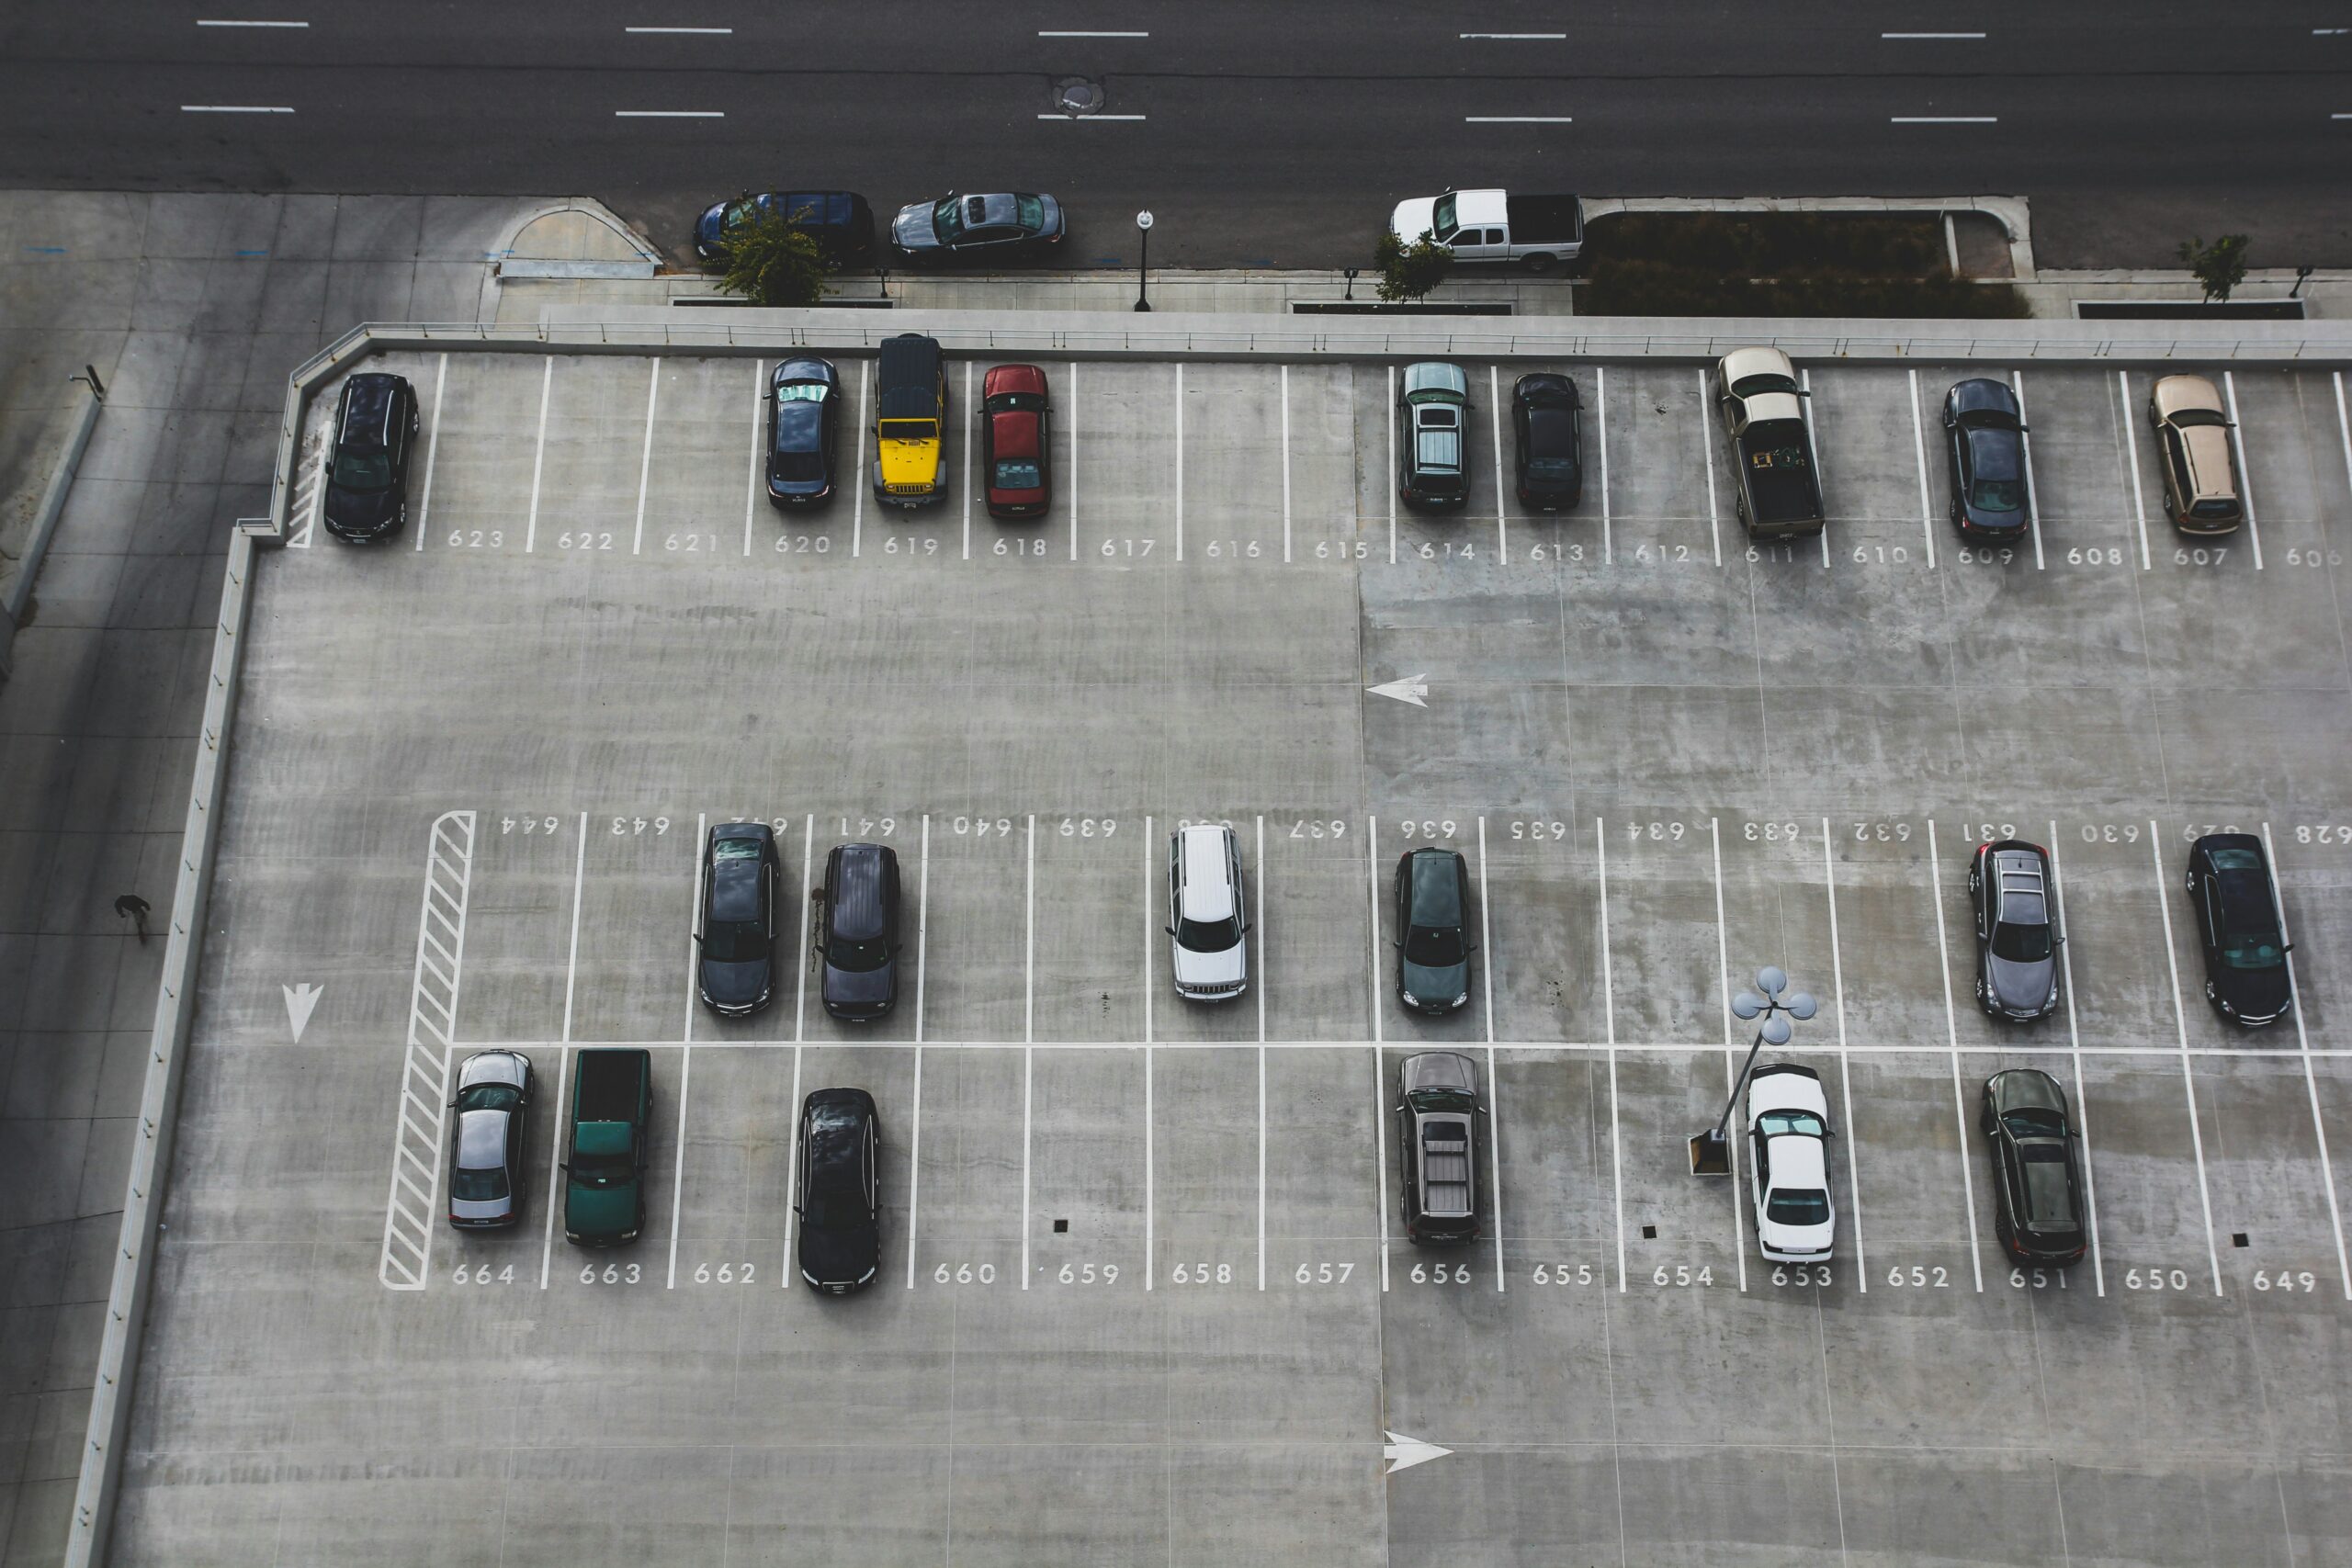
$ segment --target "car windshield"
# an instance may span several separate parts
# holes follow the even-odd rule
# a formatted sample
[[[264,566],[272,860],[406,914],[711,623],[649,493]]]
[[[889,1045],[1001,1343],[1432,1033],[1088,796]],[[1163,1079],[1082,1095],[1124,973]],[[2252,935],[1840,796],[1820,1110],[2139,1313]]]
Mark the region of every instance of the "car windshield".
[[[458,1097],[456,1108],[459,1112],[481,1111],[512,1111],[521,1104],[520,1091],[508,1084],[475,1085],[464,1090]]]
[[[1828,1197],[1825,1190],[1816,1189],[1773,1190],[1767,1204],[1767,1217],[1774,1222],[1793,1225],[1814,1225],[1826,1223],[1830,1216]]]
[[[391,481],[391,468],[389,455],[366,453],[338,452],[333,469],[332,481],[336,488],[352,491],[376,491],[388,488]]]
[[[1793,393],[1799,390],[1798,384],[1791,377],[1777,373],[1767,373],[1743,377],[1734,384],[1733,390],[1735,396],[1744,399],[1751,398],[1770,393]]]
[[[2214,519],[2224,519],[2237,516],[2239,510],[2236,502],[2228,500],[2208,500],[2195,502],[2190,509],[2191,514],[2199,518]]]
[[[2024,1108],[2007,1112],[2001,1120],[2012,1134],[2021,1137],[2053,1137],[2063,1135],[2064,1130],[2063,1122],[2055,1111],[2039,1108]]]
[[[1826,1128],[1819,1117],[1809,1111],[1776,1111],[1764,1112],[1757,1122],[1758,1132],[1768,1137],[1778,1135],[1826,1136]]]
[[[1424,967],[1446,967],[1461,963],[1465,957],[1462,929],[1458,927],[1413,927],[1408,930],[1404,951],[1407,963]]]
[[[995,465],[994,488],[1005,490],[1030,490],[1039,488],[1042,482],[1040,464],[1034,458],[1001,459]]]
[[[820,382],[794,382],[777,389],[775,394],[778,401],[803,401],[821,403],[829,394],[829,389]]]
[[[836,939],[828,945],[826,955],[829,963],[838,970],[864,973],[880,969],[890,957],[889,945],[882,940],[853,941]]]
[[[1227,951],[1239,944],[1241,938],[1238,919],[1229,918],[1210,922],[1179,918],[1176,938],[1179,945],[1189,951],[1200,953],[1220,953]]]
[[[722,227],[728,229],[735,228],[752,220],[763,205],[756,197],[740,199],[729,205],[722,217]]]
[[[481,1201],[501,1200],[509,1196],[509,1186],[505,1171],[500,1168],[458,1168],[451,1176],[450,1194],[453,1200],[464,1201]]]
[[[950,197],[936,203],[933,209],[933,220],[936,232],[942,242],[952,242],[963,232],[964,225],[958,198]]]
[[[1415,1111],[1424,1112],[1471,1112],[1476,1110],[1476,1096],[1468,1090],[1456,1089],[1422,1089],[1412,1091],[1408,1101]]]
[[[752,962],[767,955],[764,933],[760,924],[752,920],[712,920],[706,931],[702,948],[703,956],[711,962],[728,964]]]
[[[1044,226],[1044,203],[1041,197],[1026,195],[1016,197],[1016,203],[1019,225],[1023,231],[1033,233],[1040,232]]]
[[[2013,512],[2022,507],[2022,485],[2015,479],[1980,479],[1974,483],[1971,494],[1971,504],[1979,511],[1996,512]]]
[[[2191,408],[2176,411],[2171,416],[2171,423],[2179,427],[2222,425],[2228,423],[2219,411]]]
[[[1433,237],[1442,242],[1451,239],[1457,228],[1457,200],[1453,195],[1439,197],[1433,207],[1431,231]]]
[[[1528,471],[1531,478],[1541,479],[1566,479],[1574,476],[1576,470],[1574,461],[1564,457],[1547,457],[1530,460]]]
[[[2052,951],[2050,926],[2042,924],[1998,923],[1995,927],[1990,944],[1995,958],[2015,963],[2037,963],[2049,960]]]

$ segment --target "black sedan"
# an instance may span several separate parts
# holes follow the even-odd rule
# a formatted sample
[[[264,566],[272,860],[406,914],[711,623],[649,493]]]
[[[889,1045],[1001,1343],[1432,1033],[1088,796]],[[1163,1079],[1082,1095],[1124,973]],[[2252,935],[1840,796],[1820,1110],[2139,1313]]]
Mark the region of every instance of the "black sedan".
[[[775,987],[778,893],[782,878],[782,863],[772,829],[759,822],[734,822],[712,827],[705,846],[697,967],[698,990],[703,1003],[725,1017],[746,1017],[769,1003]]]
[[[828,1089],[809,1092],[804,1103],[799,1132],[798,1268],[809,1285],[830,1294],[845,1294],[872,1281],[878,1270],[880,1207],[878,1172],[880,1140],[878,1115],[872,1097],[861,1089]]]
[[[2008,1021],[2028,1021],[2049,1015],[2058,1000],[2059,934],[2052,894],[2050,858],[2042,847],[2020,840],[2004,840],[1980,845],[1970,865],[1967,885],[1974,912],[1977,952],[1976,998],[1989,1015]]]
[[[769,430],[766,488],[769,502],[782,510],[823,502],[832,495],[843,398],[839,375],[831,362],[817,357],[801,357],[780,361],[772,374],[769,388]]]
[[[900,261],[913,263],[956,261],[996,263],[1031,259],[1050,253],[1066,232],[1063,209],[1051,196],[1015,192],[983,195],[956,195],[907,206],[894,218],[890,231],[891,251]]]
[[[865,197],[853,192],[745,192],[737,198],[714,203],[700,214],[694,228],[694,245],[699,259],[723,265],[729,258],[729,232],[763,214],[781,212],[791,225],[811,235],[828,264],[837,267],[865,262],[873,251],[873,213]]]
[[[333,424],[333,444],[326,468],[321,518],[330,534],[351,543],[369,542],[396,533],[405,522],[405,498],[412,456],[420,426],[416,396],[409,380],[393,373],[368,372],[349,376],[341,389]]]
[[[2024,446],[2025,427],[2017,398],[2009,385],[1991,378],[1973,378],[1958,382],[1948,391],[1943,409],[1952,519],[1963,536],[1997,541],[2015,539],[2026,534],[2030,517]]]
[[[2079,1258],[2086,1250],[2086,1215],[2077,1137],[2062,1088],[2049,1074],[2033,1068],[2016,1068],[1994,1074],[1984,1085],[1980,1121],[1992,1159],[1996,1236],[2008,1257],[2019,1263],[2064,1265]]]
[[[2218,1011],[2241,1025],[2265,1025],[2282,1016],[2292,1003],[2292,986],[2279,908],[2262,840],[2250,834],[2226,833],[2201,836],[2189,848],[2185,887],[2199,931],[2207,975],[2204,993]]]
[[[1516,496],[1523,505],[1546,512],[1573,508],[1581,499],[1581,398],[1574,382],[1564,375],[1535,373],[1520,377],[1513,387],[1511,413],[1515,440]]]
[[[1398,861],[1396,892],[1400,999],[1407,1010],[1441,1016],[1464,1007],[1469,1000],[1471,944],[1465,936],[1469,904],[1466,864],[1460,852],[1427,846],[1406,852]]]
[[[448,1177],[448,1221],[458,1229],[492,1229],[514,1225],[521,1214],[527,1112],[532,1087],[532,1065],[526,1055],[509,1050],[489,1050],[470,1055],[459,1067],[458,1092],[450,1103],[454,1122]]]
[[[829,853],[823,885],[811,891],[818,916],[817,953],[821,959],[820,999],[830,1016],[848,1021],[870,1022],[888,1014],[898,995],[901,908],[899,868],[894,849],[880,844],[854,843],[837,846]]]

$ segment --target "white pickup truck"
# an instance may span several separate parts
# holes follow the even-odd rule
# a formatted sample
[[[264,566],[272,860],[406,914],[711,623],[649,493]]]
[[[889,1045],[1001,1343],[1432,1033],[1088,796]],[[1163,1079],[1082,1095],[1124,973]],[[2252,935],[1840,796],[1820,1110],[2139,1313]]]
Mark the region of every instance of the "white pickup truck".
[[[1457,263],[1518,262],[1535,272],[1575,260],[1580,251],[1583,223],[1580,201],[1574,195],[1523,195],[1495,189],[1449,191],[1436,197],[1407,199],[1395,209],[1389,227],[1399,242],[1410,245],[1427,232],[1437,243],[1450,247]]]

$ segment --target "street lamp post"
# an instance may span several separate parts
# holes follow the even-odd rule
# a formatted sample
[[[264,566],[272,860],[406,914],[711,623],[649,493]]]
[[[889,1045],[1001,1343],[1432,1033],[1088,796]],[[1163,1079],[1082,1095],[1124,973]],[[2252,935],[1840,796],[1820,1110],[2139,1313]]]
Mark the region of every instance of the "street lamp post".
[[[1792,1034],[1790,1020],[1809,1020],[1816,1014],[1817,1001],[1809,992],[1798,991],[1786,994],[1789,978],[1778,966],[1768,966],[1757,972],[1755,991],[1743,991],[1731,999],[1731,1010],[1741,1019],[1761,1019],[1750,1050],[1733,1086],[1723,1112],[1714,1126],[1688,1139],[1691,1171],[1695,1176],[1729,1176],[1733,1169],[1726,1128],[1742,1087],[1762,1045],[1769,1043],[1778,1047],[1788,1043]]]
[[[1133,308],[1136,312],[1148,312],[1152,309],[1147,298],[1148,282],[1147,277],[1148,234],[1154,224],[1154,215],[1148,209],[1137,212],[1135,220],[1140,238],[1138,270],[1138,298]]]

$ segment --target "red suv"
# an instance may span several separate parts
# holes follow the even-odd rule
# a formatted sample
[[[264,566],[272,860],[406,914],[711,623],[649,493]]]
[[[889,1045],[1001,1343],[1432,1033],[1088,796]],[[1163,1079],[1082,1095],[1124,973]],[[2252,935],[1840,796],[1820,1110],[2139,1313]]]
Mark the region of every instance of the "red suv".
[[[984,378],[980,424],[988,510],[992,518],[1012,520],[1043,517],[1049,504],[1051,492],[1050,411],[1046,374],[1035,365],[1014,364],[992,367]]]

